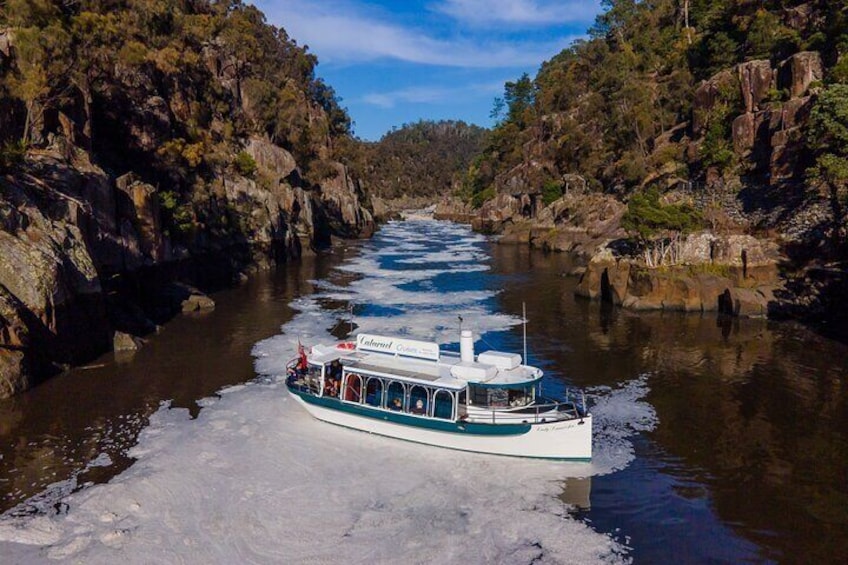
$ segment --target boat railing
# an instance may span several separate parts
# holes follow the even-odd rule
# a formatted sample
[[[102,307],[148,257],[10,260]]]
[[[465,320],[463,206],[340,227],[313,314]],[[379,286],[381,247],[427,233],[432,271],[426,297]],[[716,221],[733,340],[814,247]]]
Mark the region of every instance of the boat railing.
[[[569,390],[565,401],[560,401],[543,397],[537,398],[537,403],[516,409],[507,407],[485,408],[474,407],[473,411],[467,413],[466,418],[471,421],[496,424],[521,423],[548,423],[568,420],[583,419],[588,413],[585,400],[585,395],[580,391]]]
[[[295,357],[286,364],[286,384],[292,389],[305,393],[318,394],[321,389],[320,380],[310,375],[309,372],[300,368],[300,357]]]

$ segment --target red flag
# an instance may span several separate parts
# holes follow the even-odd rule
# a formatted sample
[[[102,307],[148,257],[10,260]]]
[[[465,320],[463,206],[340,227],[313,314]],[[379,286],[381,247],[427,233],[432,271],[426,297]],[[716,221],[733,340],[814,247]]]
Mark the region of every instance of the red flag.
[[[307,357],[305,350],[298,338],[298,354],[300,358],[299,364],[299,368],[305,370],[308,364]]]

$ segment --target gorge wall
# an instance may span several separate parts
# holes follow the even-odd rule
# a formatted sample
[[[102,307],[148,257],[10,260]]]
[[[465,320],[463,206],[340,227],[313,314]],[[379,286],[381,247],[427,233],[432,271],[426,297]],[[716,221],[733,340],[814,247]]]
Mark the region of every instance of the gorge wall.
[[[843,52],[848,28],[838,3],[811,1],[749,3],[737,0],[689,4],[685,25],[679,2],[636,3],[613,0],[582,42],[577,42],[543,64],[536,77],[523,76],[505,85],[499,120],[461,184],[458,196],[475,209],[464,216],[480,231],[497,234],[499,241],[529,244],[547,250],[576,252],[588,262],[580,293],[593,298],[613,294],[615,303],[634,308],[708,310],[724,309],[735,314],[801,318],[821,325],[847,327],[836,314],[845,304],[848,229],[846,175],[848,156],[840,132],[848,128],[848,56]],[[686,251],[695,239],[733,248],[740,238],[751,239],[745,246],[752,267],[755,250],[768,249],[763,278],[741,276],[742,246],[730,257]],[[644,258],[662,248],[660,265]],[[444,205],[439,209],[448,215],[458,206]]]
[[[209,306],[212,302],[199,299],[194,285],[212,287],[237,281],[245,270],[270,266],[331,245],[332,237],[369,237],[375,226],[360,182],[337,149],[349,135],[349,119],[337,105],[331,89],[313,77],[314,58],[287,38],[284,31],[268,26],[257,9],[236,3],[230,11],[210,2],[195,2],[179,8],[128,0],[106,8],[52,7],[48,14],[5,13],[0,32],[0,142],[4,142],[0,164],[0,398],[12,395],[69,366],[85,362],[134,336],[143,336],[176,311]],[[70,73],[50,62],[64,58],[84,70]],[[68,39],[62,45],[44,42],[49,32]],[[45,85],[39,92],[20,88],[27,81]]]

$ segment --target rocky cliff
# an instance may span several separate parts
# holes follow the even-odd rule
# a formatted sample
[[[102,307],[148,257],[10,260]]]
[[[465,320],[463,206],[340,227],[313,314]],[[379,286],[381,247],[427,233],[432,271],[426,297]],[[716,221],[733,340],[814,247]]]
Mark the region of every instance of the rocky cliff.
[[[848,128],[848,96],[843,88],[848,76],[848,59],[842,51],[848,29],[837,3],[809,1],[753,4],[735,0],[687,4],[688,28],[681,25],[680,2],[635,3],[613,0],[592,28],[588,40],[576,43],[545,63],[535,78],[506,83],[503,100],[507,106],[463,187],[477,209],[472,224],[479,230],[500,235],[500,241],[528,243],[546,249],[578,252],[589,262],[580,293],[592,297],[613,296],[616,303],[634,308],[723,309],[731,313],[798,317],[833,324],[845,286],[848,156],[841,133]],[[766,248],[768,277],[757,281],[736,272],[741,255],[696,257],[684,249],[694,238],[712,240],[713,247],[734,247],[738,238],[748,238],[747,253]],[[655,207],[639,205],[649,193],[660,195]],[[660,263],[644,260],[651,253],[662,250]]]
[[[69,365],[85,362],[113,347],[113,341],[137,344],[122,334],[143,335],[179,309],[211,306],[190,285],[228,284],[251,268],[271,266],[330,245],[332,237],[369,237],[375,227],[360,183],[334,150],[349,123],[329,89],[311,75],[315,60],[277,29],[267,26],[256,8],[235,3],[230,11],[202,1],[160,13],[158,4],[127,1],[105,9],[70,6],[34,13],[5,14],[0,39],[0,138],[4,143],[0,165],[0,398],[19,392]],[[67,74],[64,67],[52,67],[49,56],[75,62],[83,71]],[[71,38],[63,46],[43,41],[48,32]],[[53,80],[38,91],[20,88],[27,81],[40,84],[43,77]],[[121,37],[121,50],[109,45],[109,32]],[[165,27],[159,17],[171,18]]]

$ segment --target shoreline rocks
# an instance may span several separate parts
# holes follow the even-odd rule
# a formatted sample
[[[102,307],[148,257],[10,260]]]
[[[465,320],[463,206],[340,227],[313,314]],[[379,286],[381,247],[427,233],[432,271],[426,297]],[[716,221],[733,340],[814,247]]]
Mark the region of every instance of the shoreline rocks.
[[[689,312],[715,312],[741,317],[767,317],[777,306],[776,291],[782,287],[777,266],[779,254],[775,243],[741,235],[718,237],[706,231],[688,236],[680,245],[680,259],[683,264],[652,268],[630,258],[616,257],[610,249],[604,248],[592,257],[575,290],[577,296],[605,301],[633,310],[671,310]]]

